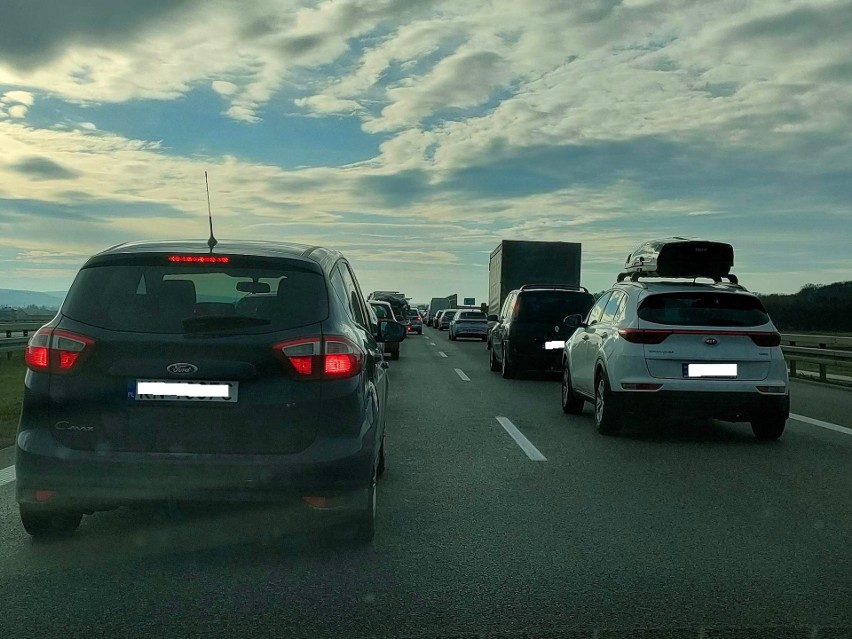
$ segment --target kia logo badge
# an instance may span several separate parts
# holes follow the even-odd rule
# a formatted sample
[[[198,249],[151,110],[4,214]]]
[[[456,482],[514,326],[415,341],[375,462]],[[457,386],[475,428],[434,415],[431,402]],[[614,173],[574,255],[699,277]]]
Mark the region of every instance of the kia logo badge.
[[[167,366],[167,371],[173,374],[183,374],[181,375],[191,374],[197,372],[198,368],[194,365],[190,363],[174,363]]]
[[[714,346],[718,344],[718,340],[715,338],[708,338],[704,340],[704,343],[711,346]]]

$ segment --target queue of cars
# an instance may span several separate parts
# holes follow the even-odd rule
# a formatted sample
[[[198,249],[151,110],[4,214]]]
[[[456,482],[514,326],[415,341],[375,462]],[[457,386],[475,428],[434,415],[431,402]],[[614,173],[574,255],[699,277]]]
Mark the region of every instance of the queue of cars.
[[[733,250],[729,244],[678,237],[647,242],[631,253],[615,285],[596,298],[583,287],[531,284],[509,292],[498,314],[487,316],[486,336],[490,369],[509,379],[529,370],[561,374],[561,408],[566,413],[579,415],[587,402],[592,404],[596,430],[605,435],[617,435],[628,420],[642,418],[713,418],[735,422],[749,422],[756,438],[771,441],[782,436],[790,410],[788,373],[780,345],[781,337],[758,297],[743,287],[732,272]],[[438,314],[437,326],[451,328],[450,339],[462,335],[456,322],[465,314],[451,309]]]

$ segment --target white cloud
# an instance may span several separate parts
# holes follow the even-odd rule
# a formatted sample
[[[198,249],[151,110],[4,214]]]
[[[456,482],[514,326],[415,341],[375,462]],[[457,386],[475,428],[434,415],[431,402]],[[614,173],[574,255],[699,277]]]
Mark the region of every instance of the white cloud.
[[[238,88],[236,84],[226,81],[216,80],[211,83],[211,87],[215,92],[224,97],[232,96],[237,92]]]
[[[330,95],[321,94],[295,100],[296,105],[318,114],[352,114],[358,112],[361,107],[357,101],[341,99]]]
[[[28,107],[33,105],[34,101],[34,98],[33,94],[27,91],[19,90],[12,90],[14,91],[9,91],[3,94],[2,98],[0,98],[0,102],[7,104],[21,104]]]
[[[10,117],[20,119],[25,117],[28,111],[28,107],[22,104],[17,104],[8,108],[8,113]]]

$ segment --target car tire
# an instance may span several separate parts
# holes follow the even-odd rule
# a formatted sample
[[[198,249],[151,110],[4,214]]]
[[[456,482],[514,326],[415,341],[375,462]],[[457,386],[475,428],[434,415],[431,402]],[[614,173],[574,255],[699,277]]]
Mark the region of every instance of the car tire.
[[[383,436],[381,447],[380,445],[379,457],[377,465],[376,472],[377,477],[382,476],[385,472],[386,468],[385,457],[385,445],[384,438]]]
[[[606,374],[602,370],[596,378],[595,389],[595,424],[597,432],[603,435],[612,436],[618,435],[622,426],[621,416],[616,413],[613,409],[612,394]]]
[[[351,538],[352,542],[355,546],[365,546],[370,544],[373,540],[375,536],[376,492],[376,476],[375,472],[367,491],[368,499],[367,506],[355,515],[352,525],[352,534]]]
[[[505,345],[504,343],[503,356],[501,363],[501,374],[504,379],[512,379],[516,377],[517,372],[516,367],[513,363],[509,361],[508,353],[506,351]]]
[[[399,350],[395,350],[390,353],[390,359],[393,360],[399,360],[400,354]]]
[[[765,441],[770,441],[779,439],[782,435],[785,429],[786,423],[786,419],[781,417],[763,417],[750,422],[754,434],[757,439]]]
[[[22,504],[19,508],[22,523],[27,533],[34,538],[41,539],[68,537],[76,531],[82,519],[82,513],[78,511],[53,511],[33,508]]]
[[[569,367],[567,361],[564,361],[563,366],[561,389],[561,405],[564,413],[569,414],[578,415],[582,413],[585,404],[585,400],[577,395],[574,391]]]
[[[494,353],[494,349],[492,347],[489,351],[489,367],[492,372],[497,372],[501,370],[500,364],[496,360]]]
[[[452,332],[451,329],[448,333],[448,339],[451,341],[455,341],[455,337],[454,337]]]

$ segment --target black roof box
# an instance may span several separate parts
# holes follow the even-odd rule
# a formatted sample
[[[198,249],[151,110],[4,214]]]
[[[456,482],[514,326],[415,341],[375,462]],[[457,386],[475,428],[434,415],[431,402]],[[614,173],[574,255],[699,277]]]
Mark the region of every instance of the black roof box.
[[[645,242],[629,255],[626,261],[623,275],[631,275],[634,280],[637,276],[658,277],[706,277],[719,280],[723,277],[736,281],[730,272],[734,262],[734,253],[732,245],[726,243],[709,241],[695,238],[674,237]]]

